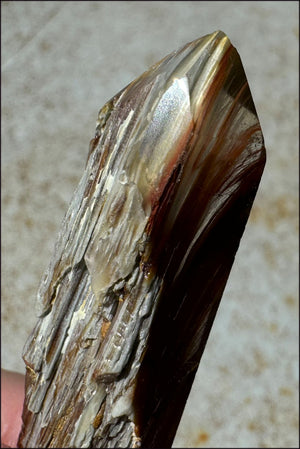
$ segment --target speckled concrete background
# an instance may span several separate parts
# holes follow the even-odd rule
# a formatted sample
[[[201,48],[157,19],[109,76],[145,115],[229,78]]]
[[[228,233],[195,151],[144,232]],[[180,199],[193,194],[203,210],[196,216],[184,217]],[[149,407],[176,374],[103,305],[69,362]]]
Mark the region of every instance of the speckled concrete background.
[[[226,32],[240,53],[264,132],[268,158],[262,182],[212,331],[175,441],[174,447],[298,447],[298,150],[298,2],[165,2],[30,2],[2,1],[2,8],[2,317],[2,367],[23,372],[25,368],[21,358],[22,347],[36,320],[33,312],[36,293],[41,276],[50,259],[58,228],[84,167],[89,141],[93,136],[98,109],[112,96],[156,61],[185,43],[218,29]]]

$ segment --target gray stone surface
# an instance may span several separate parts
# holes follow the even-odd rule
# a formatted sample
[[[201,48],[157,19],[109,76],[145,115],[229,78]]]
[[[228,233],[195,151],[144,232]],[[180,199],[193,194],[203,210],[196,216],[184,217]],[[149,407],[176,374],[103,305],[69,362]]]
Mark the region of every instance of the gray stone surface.
[[[240,53],[264,133],[267,151],[267,163],[258,194],[180,426],[173,447],[298,447],[298,230],[298,2],[191,2],[187,1],[139,2],[30,2],[2,1],[2,167],[2,367],[23,372],[22,348],[35,323],[34,304],[39,281],[50,259],[59,226],[84,167],[89,141],[93,136],[98,109],[113,95],[159,59],[187,42],[218,29],[226,32]]]

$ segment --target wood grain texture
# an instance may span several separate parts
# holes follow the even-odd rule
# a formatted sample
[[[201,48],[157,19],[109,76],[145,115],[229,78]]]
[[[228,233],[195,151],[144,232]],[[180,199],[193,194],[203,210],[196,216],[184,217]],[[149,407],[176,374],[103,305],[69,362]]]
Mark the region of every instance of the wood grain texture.
[[[216,32],[188,44],[165,58],[120,92],[100,110],[95,136],[91,142],[86,168],[65,216],[50,265],[41,283],[38,295],[39,320],[24,349],[26,368],[26,396],[19,447],[170,447],[172,442],[216,313],[258,186],[265,162],[263,138],[245,75],[238,54],[224,33]]]

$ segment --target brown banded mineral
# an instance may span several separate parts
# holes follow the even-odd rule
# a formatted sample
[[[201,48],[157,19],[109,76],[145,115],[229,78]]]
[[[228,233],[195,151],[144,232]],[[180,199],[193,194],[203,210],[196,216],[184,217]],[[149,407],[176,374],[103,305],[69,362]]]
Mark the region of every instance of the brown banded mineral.
[[[42,280],[38,294],[39,320],[24,349],[24,358],[27,368],[23,426],[19,439],[19,447],[99,448],[104,447],[171,447],[173,440],[255,196],[265,163],[265,152],[261,130],[239,55],[225,34],[219,31],[190,43],[168,56],[126,87],[101,109],[94,139],[91,143],[86,167],[63,222],[50,265]]]

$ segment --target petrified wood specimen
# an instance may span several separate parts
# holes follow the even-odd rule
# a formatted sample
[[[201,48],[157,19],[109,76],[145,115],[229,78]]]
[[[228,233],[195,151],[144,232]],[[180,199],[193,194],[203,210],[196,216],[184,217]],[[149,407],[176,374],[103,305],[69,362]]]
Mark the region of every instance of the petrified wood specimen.
[[[18,447],[170,447],[172,442],[230,271],[257,189],[265,162],[265,152],[261,130],[239,55],[224,33],[216,32],[188,44],[165,58],[120,92],[100,110],[95,136],[91,143],[86,168],[64,219],[50,266],[43,279],[38,294],[39,320],[24,349],[26,368],[26,398],[23,413],[23,424]]]

